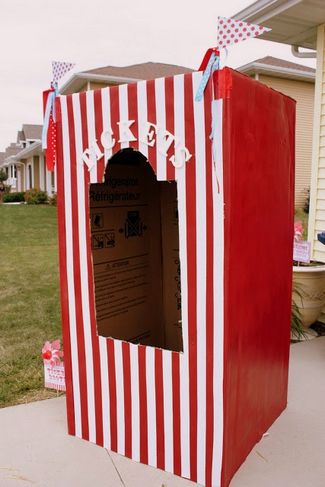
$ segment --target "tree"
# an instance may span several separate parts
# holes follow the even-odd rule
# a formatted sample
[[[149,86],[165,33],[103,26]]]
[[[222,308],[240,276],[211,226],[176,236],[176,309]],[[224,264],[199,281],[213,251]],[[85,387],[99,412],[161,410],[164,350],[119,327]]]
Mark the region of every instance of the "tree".
[[[5,170],[0,168],[0,183],[2,183],[7,180],[8,177],[6,172]]]

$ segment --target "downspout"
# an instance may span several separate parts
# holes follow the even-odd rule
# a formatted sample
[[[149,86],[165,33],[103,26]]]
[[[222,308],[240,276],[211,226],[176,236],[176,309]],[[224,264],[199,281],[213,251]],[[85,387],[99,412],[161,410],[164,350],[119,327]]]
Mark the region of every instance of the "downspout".
[[[291,46],[291,51],[293,55],[294,56],[298,58],[315,58],[317,57],[317,53],[316,51],[308,52],[302,52],[299,50],[300,46],[294,45]]]

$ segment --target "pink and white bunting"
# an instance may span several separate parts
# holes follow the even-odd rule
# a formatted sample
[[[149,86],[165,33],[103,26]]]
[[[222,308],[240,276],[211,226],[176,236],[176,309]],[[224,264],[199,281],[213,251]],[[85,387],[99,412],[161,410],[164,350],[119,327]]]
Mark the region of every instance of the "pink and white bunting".
[[[219,49],[226,48],[233,44],[252,38],[257,37],[261,35],[266,32],[268,32],[272,29],[265,27],[259,25],[237,20],[230,18],[218,16],[217,41],[217,46]]]
[[[59,80],[69,71],[76,65],[73,63],[66,62],[52,61],[53,82],[54,83],[58,83]]]

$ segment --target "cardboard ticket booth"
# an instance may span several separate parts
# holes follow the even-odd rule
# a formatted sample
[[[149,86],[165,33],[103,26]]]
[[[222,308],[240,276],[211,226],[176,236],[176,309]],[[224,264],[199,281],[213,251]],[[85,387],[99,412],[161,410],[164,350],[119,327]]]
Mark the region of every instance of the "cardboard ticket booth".
[[[202,101],[194,101],[202,76],[202,71],[58,97],[56,101],[58,148],[57,172],[62,311],[66,376],[68,432],[140,462],[162,469],[206,486],[226,486],[254,445],[286,406],[291,306],[295,104],[293,100],[233,70],[226,68],[215,73],[206,87]]]

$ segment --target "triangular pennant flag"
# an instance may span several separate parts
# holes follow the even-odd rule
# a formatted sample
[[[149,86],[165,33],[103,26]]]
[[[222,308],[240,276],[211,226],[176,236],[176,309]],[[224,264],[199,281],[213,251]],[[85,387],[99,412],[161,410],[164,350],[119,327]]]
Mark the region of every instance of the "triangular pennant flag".
[[[219,49],[228,47],[231,45],[247,39],[256,37],[272,30],[269,28],[237,20],[230,18],[218,16],[217,42],[217,46]]]
[[[53,87],[52,88],[43,92],[43,106],[44,116],[42,136],[42,149],[45,150],[46,163],[48,171],[53,171],[56,164],[56,131],[55,108],[55,99],[56,93]]]
[[[52,61],[53,80],[53,83],[57,83],[63,76],[75,66],[75,64],[73,63],[64,62]]]

